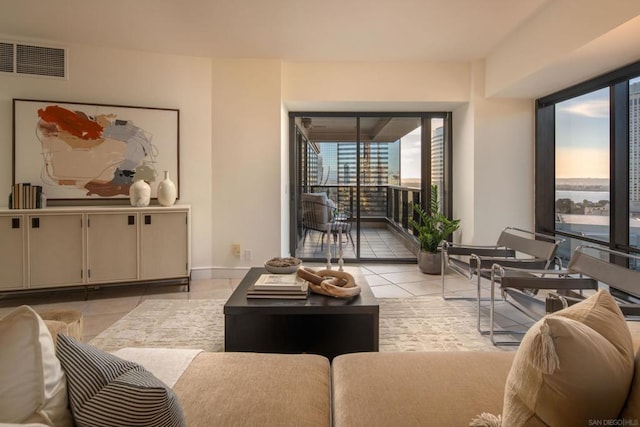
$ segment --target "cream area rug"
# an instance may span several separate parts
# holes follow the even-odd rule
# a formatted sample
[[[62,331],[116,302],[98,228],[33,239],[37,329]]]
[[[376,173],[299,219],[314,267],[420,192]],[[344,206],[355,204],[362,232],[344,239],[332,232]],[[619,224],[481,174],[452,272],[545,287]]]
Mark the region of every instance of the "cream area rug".
[[[107,351],[114,351],[128,347],[200,349],[216,352],[224,351],[224,322],[223,307],[225,300],[204,300],[146,300],[129,313],[93,339],[90,344]],[[379,298],[380,311],[379,322],[379,349],[384,352],[401,351],[498,351],[503,350],[492,345],[488,339],[477,332],[474,303],[467,301],[444,301],[438,296],[409,298]]]

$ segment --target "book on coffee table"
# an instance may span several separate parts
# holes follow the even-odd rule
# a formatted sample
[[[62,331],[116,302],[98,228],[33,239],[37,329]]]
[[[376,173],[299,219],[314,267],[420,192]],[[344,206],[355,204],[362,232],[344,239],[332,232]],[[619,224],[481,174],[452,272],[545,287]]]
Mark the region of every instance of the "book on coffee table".
[[[250,286],[247,291],[247,298],[259,298],[282,299],[306,299],[308,294],[308,282],[295,276],[295,280],[287,277],[273,278],[266,277],[262,278],[264,276],[284,276],[282,275],[270,275],[266,274],[261,276],[256,283]]]
[[[302,300],[307,299],[308,295],[307,293],[301,294],[279,293],[281,294],[267,293],[255,293],[247,292],[247,299],[277,299],[298,300]]]
[[[301,291],[305,287],[306,281],[297,276],[294,272],[293,274],[265,274],[261,275],[253,286],[253,290],[274,291]]]

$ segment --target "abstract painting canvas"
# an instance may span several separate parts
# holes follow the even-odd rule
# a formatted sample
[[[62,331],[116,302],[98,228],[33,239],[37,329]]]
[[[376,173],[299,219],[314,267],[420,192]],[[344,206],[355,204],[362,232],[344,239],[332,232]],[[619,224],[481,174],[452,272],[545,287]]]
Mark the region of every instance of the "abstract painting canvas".
[[[163,180],[163,171],[168,171],[179,193],[179,109],[134,107],[100,104],[72,103],[49,101],[13,99],[14,132],[13,139],[13,182],[41,185],[48,199],[82,199],[129,198],[129,186],[141,178],[151,185],[151,198],[156,198],[158,184]]]

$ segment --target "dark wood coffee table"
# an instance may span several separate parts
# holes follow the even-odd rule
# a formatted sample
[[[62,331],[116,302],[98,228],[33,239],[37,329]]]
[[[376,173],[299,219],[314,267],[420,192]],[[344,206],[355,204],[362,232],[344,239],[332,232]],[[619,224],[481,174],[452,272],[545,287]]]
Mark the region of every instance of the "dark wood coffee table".
[[[359,277],[355,280],[362,288],[360,296],[349,299],[340,299],[311,293],[306,300],[266,299],[247,299],[246,294],[248,288],[263,274],[268,272],[263,268],[251,268],[224,306],[225,324],[225,351],[288,353],[307,353],[323,355],[331,359],[337,355],[355,352],[378,351],[379,339],[379,304],[364,279]]]

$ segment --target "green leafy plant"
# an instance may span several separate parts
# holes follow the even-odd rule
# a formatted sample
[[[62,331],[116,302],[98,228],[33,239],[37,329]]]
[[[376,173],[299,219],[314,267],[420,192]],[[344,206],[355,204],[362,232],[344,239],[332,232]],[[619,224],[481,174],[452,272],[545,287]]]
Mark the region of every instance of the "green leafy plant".
[[[436,253],[444,240],[460,227],[460,220],[453,220],[448,218],[439,211],[438,190],[437,185],[431,185],[431,197],[429,207],[429,212],[426,212],[417,202],[412,205],[413,211],[419,216],[417,221],[413,218],[409,218],[409,223],[417,232],[421,251]]]

